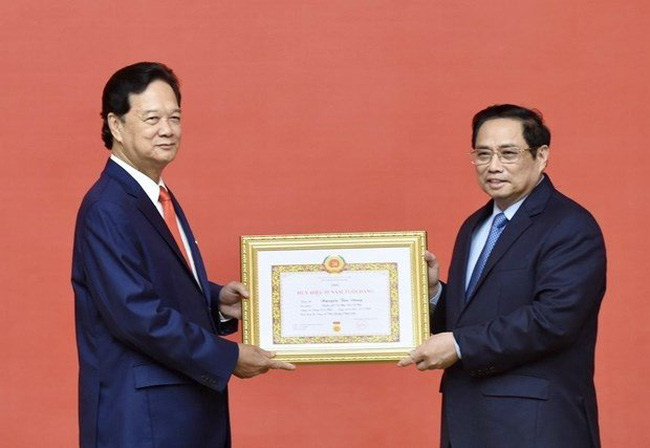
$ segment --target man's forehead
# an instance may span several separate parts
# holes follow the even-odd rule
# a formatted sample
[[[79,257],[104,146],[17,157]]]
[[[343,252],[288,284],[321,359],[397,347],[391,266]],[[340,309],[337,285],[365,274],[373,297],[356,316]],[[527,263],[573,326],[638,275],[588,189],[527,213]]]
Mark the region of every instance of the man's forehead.
[[[131,108],[141,113],[153,111],[158,111],[162,109],[180,111],[176,96],[172,88],[167,83],[154,81],[148,85],[146,89],[142,92],[129,94],[129,100]]]

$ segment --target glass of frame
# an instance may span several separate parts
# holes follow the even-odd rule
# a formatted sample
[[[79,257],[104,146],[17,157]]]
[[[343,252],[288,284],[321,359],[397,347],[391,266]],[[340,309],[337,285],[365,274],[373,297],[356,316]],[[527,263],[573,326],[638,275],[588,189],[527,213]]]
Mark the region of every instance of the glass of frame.
[[[422,231],[363,233],[250,236],[241,236],[242,282],[248,286],[252,297],[243,301],[243,342],[276,352],[278,359],[295,363],[356,362],[399,360],[429,337],[429,307],[427,270],[424,255],[426,248],[426,233]]]

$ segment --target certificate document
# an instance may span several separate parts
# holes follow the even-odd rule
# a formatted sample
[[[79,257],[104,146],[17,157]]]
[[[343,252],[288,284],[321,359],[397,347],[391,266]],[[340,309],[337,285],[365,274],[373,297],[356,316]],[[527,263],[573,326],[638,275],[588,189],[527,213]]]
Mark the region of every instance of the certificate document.
[[[399,340],[399,318],[397,272],[397,263],[359,263],[348,266],[342,257],[331,257],[320,265],[287,265],[273,266],[272,281],[274,342],[279,344],[296,343],[361,342],[365,341],[392,342]],[[344,268],[336,273],[327,267],[334,262]]]
[[[423,259],[427,235],[423,232],[250,236],[242,237],[242,279],[251,291],[251,298],[243,302],[243,341],[277,353],[279,359],[298,362],[374,361],[399,359],[422,342],[429,335],[426,265]]]

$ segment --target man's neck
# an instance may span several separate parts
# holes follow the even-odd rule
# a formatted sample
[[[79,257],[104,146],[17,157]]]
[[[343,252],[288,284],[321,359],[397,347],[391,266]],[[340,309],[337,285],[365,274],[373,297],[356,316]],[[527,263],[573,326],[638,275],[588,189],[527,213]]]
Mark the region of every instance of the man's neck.
[[[111,154],[138,171],[142,173],[154,181],[155,183],[159,183],[161,178],[162,173],[162,169],[159,169],[139,166],[134,163],[122,152],[114,148],[111,150]]]

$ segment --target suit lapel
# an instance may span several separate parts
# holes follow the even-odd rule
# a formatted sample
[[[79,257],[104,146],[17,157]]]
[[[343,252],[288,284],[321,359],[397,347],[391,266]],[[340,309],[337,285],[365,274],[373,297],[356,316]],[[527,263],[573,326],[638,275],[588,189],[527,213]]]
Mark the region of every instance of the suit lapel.
[[[174,253],[189,275],[193,275],[171,233],[169,229],[158,211],[149,198],[144,194],[138,198],[137,206],[140,211],[164,240],[169,247]]]
[[[169,190],[172,201],[177,215],[185,232],[191,252],[201,289],[209,305],[210,302],[210,294],[207,274],[194,236],[189,225],[189,223],[180,205],[176,200],[171,190]]]
[[[127,193],[135,198],[137,207],[169,247],[175,254],[178,260],[186,271],[192,278],[197,287],[199,287],[190,268],[187,264],[171,233],[164,220],[150,199],[142,189],[135,179],[132,178],[127,172],[114,162],[109,159],[104,172],[118,181]],[[190,233],[186,231],[186,235],[192,248],[194,239],[190,237]],[[189,229],[184,217],[181,221],[184,229]],[[180,208],[174,199],[175,210],[180,210]],[[193,249],[192,253],[194,256],[195,252]]]
[[[455,300],[447,303],[448,307],[453,306],[451,312],[449,321],[455,324],[463,310],[465,305],[465,285],[467,273],[467,268],[471,246],[472,237],[476,229],[483,221],[489,217],[492,211],[492,201],[489,201],[485,206],[475,212],[467,221],[460,231],[458,238],[458,246],[454,252],[461,254],[454,268],[456,275],[456,280],[453,286],[453,296],[461,298],[461,300]]]
[[[516,240],[532,223],[530,217],[524,213],[520,213],[521,209],[515,215],[510,223],[508,223],[489,256],[484,268],[471,296],[466,298],[466,304],[471,303],[473,298],[491,271],[499,260]]]

